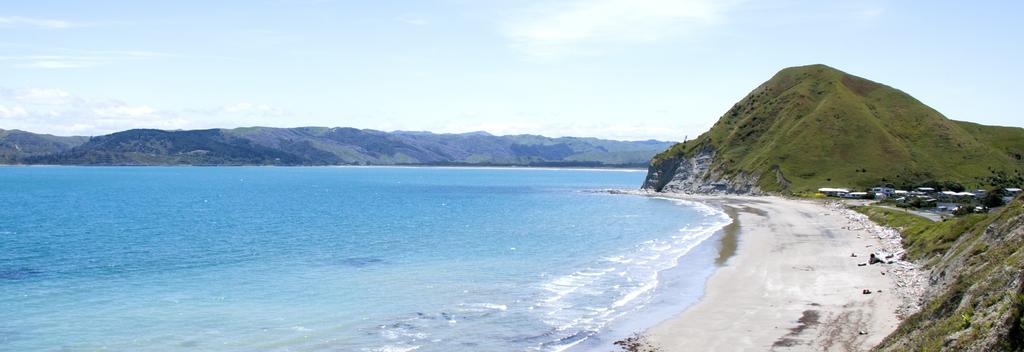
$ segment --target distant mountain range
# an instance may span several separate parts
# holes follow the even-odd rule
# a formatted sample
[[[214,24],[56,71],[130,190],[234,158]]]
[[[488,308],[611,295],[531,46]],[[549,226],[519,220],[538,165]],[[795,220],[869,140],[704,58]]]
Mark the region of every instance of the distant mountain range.
[[[709,131],[692,140],[678,144],[653,158],[644,188],[659,191],[751,193],[803,193],[822,187],[846,187],[861,188],[884,184],[906,187],[931,182],[956,182],[968,187],[1016,186],[1024,183],[1024,128],[991,126],[951,120],[904,92],[824,65],[812,65],[783,69],[730,108]]]
[[[136,129],[93,137],[64,137],[13,130],[0,130],[0,164],[124,165],[439,165],[502,166],[645,167],[652,156],[675,143],[661,141],[624,141],[571,137],[552,138],[534,135],[518,135],[496,136],[483,132],[456,134],[438,134],[426,132],[387,132],[365,129],[312,127],[290,128],[246,127],[248,128],[168,131],[149,129]]]

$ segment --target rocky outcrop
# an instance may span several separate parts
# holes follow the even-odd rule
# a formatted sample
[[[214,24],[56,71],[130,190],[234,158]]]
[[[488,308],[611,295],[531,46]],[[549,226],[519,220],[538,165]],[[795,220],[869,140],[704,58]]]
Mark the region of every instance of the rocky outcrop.
[[[713,168],[716,151],[711,147],[706,147],[690,156],[676,156],[654,161],[650,165],[642,189],[657,192],[704,194],[764,194],[757,186],[758,176],[741,172],[734,175],[729,175]]]

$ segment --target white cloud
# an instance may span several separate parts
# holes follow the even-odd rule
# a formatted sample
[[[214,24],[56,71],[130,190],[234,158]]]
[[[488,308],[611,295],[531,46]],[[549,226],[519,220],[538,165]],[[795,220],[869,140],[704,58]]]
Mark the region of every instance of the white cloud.
[[[26,111],[23,107],[17,106],[10,108],[0,104],[0,119],[9,119],[23,116],[28,115]]]
[[[513,47],[533,57],[557,57],[571,55],[602,53],[607,45],[624,45],[655,42],[668,38],[683,35],[720,20],[723,14],[739,2],[730,0],[599,0],[595,1],[573,0],[535,7],[525,11],[505,24],[504,34],[511,40]]]
[[[39,61],[35,61],[13,65],[17,68],[42,69],[59,69],[82,68],[95,66],[95,64],[86,62],[60,61],[46,60]]]
[[[64,90],[48,88],[26,88],[24,89],[0,89],[0,105],[0,121],[0,128],[15,128],[35,132],[63,135],[80,134],[97,135],[132,128],[153,128],[172,129],[187,128],[197,125],[195,121],[178,116],[175,112],[162,111],[146,105],[129,104],[121,101],[109,99],[95,99],[76,96]],[[6,104],[14,107],[8,108]]]
[[[148,106],[133,106],[118,104],[107,106],[93,108],[92,111],[96,116],[104,118],[135,118],[151,116],[159,114],[157,110]]]
[[[0,16],[0,25],[5,25],[12,26],[19,25],[52,29],[66,29],[80,26],[80,24],[62,20],[45,19],[17,16]]]
[[[403,23],[415,26],[424,26],[430,24],[430,23],[427,19],[419,17],[402,17],[397,20]]]
[[[75,98],[68,92],[59,89],[43,88],[26,88],[28,89],[6,90],[0,91],[0,98],[5,98],[23,103],[45,105],[67,104]]]
[[[11,67],[25,69],[63,69],[86,68],[122,62],[144,60],[167,56],[165,54],[152,52],[124,50],[100,51],[73,51],[65,50],[57,54],[33,55],[22,55],[0,56],[0,61],[12,62]]]
[[[228,113],[266,113],[275,112],[279,110],[266,104],[257,104],[246,102],[240,102],[233,104],[227,105],[221,108],[222,111]]]
[[[250,125],[263,119],[277,120],[291,116],[287,111],[267,104],[244,102],[203,109],[187,109],[165,110],[145,104],[129,103],[120,100],[83,97],[60,89],[46,88],[25,88],[21,89],[0,89],[0,129],[19,129],[34,132],[61,135],[99,135],[135,128],[152,128],[169,130],[211,128]]]

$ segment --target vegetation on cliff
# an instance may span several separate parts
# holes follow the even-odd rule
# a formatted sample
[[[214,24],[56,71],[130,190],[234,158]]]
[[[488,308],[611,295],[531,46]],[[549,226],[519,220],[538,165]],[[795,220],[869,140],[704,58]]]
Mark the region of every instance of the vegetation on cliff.
[[[878,223],[900,229],[910,258],[922,262],[931,273],[930,286],[920,311],[910,316],[875,349],[887,351],[1024,351],[1024,199],[1019,198],[989,214],[978,214],[937,222],[931,222],[899,211],[870,207],[856,208]]]

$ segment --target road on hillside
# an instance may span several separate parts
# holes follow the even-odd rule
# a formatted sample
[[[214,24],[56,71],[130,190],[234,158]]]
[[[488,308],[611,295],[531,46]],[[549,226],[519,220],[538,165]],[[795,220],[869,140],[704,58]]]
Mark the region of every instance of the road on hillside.
[[[939,214],[908,209],[889,206],[877,205],[871,205],[876,207],[905,212],[919,216],[934,222],[942,221],[942,216]]]

